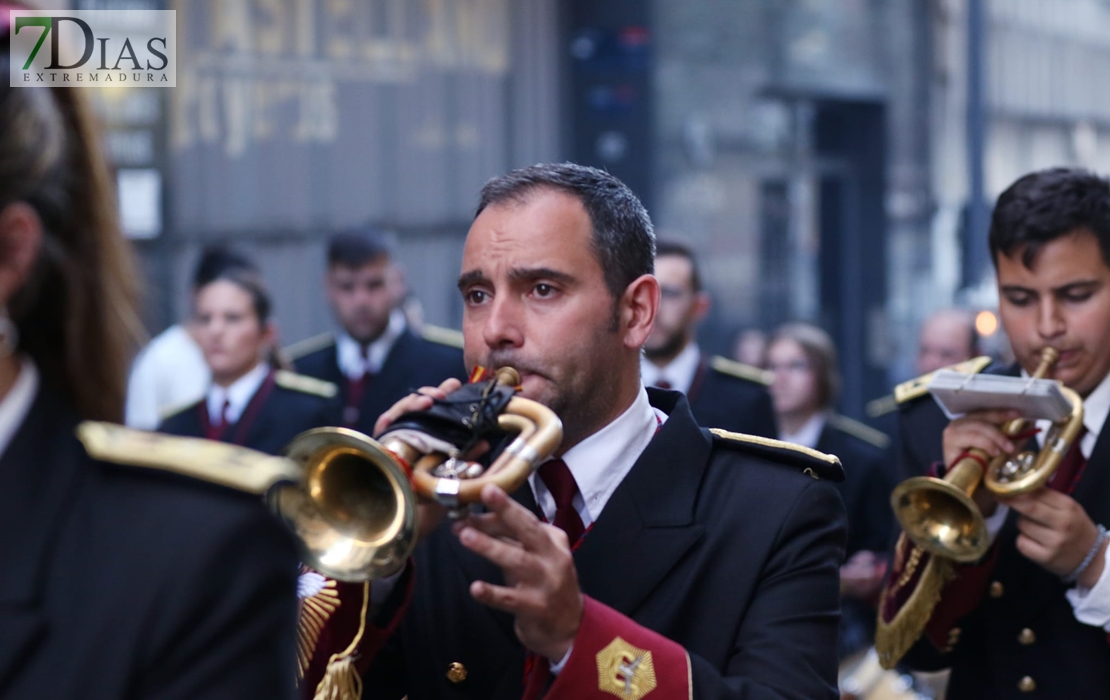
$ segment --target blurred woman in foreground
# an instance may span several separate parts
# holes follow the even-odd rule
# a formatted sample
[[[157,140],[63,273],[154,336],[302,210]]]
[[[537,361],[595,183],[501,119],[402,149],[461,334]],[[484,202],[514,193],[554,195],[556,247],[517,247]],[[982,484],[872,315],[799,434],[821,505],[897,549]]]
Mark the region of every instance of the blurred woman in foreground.
[[[95,460],[74,433],[81,420],[121,421],[127,364],[140,328],[135,309],[135,275],[131,255],[117,225],[111,180],[82,90],[41,87],[12,88],[0,82],[0,480],[0,698],[282,698],[293,694],[296,556],[292,543],[256,498],[156,470]],[[112,458],[139,466],[156,451],[166,460],[179,459],[173,439],[138,433],[146,449],[117,450]],[[7,73],[10,57],[8,6],[0,8],[0,72]]]

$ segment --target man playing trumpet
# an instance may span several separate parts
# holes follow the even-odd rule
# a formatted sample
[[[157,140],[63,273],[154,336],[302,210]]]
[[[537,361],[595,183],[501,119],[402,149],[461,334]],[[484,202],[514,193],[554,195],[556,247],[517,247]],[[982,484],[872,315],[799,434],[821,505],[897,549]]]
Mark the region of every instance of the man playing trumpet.
[[[1110,402],[1110,182],[1080,170],[1057,168],[1024,175],[1000,196],[992,216],[989,243],[997,274],[1000,318],[1019,364],[998,373],[1028,376],[1037,368],[1046,347],[1060,353],[1048,374],[1083,397],[1084,428],[1046,487],[1002,501],[985,488],[976,489],[975,500],[985,518],[992,546],[981,560],[966,564],[935,560],[902,538],[882,600],[877,645],[886,666],[893,665],[904,652],[907,664],[921,670],[952,669],[948,698],[1020,697],[1035,692],[1044,697],[1104,697],[1110,687],[1110,575],[1106,574],[1106,532],[1100,523],[1110,523],[1110,438],[1101,436]],[[974,412],[951,422],[931,439],[949,467],[977,448],[991,457],[1017,452],[1029,434],[1009,438],[1000,427],[1018,415],[1008,410]],[[903,406],[903,430],[923,432],[940,411],[931,401],[917,400]],[[920,452],[909,455],[909,473],[918,473],[931,458]]]
[[[604,171],[566,163],[516,170],[487,184],[466,241],[458,286],[464,303],[465,356],[468,366],[515,367],[522,377],[521,395],[550,407],[563,422],[563,440],[555,455],[512,495],[490,484],[480,494],[487,513],[435,529],[417,548],[411,564],[395,581],[373,581],[374,596],[387,593],[367,629],[365,688],[367,698],[610,698],[835,698],[838,571],[846,537],[843,507],[829,479],[843,477],[835,457],[701,428],[681,393],[643,388],[639,356],[658,309],[661,290],[653,272],[654,238],[646,211],[628,188]],[[453,380],[403,400],[379,419],[378,433],[405,411],[426,409],[458,384]],[[396,630],[374,659],[374,644]]]

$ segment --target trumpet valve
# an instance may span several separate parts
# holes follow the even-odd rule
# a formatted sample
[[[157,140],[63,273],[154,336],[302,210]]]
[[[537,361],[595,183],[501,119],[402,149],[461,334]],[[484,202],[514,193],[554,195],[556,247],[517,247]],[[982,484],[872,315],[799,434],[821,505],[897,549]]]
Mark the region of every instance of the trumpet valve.
[[[1036,455],[1029,451],[1024,451],[1005,460],[999,467],[995,475],[995,480],[1001,483],[1009,483],[1028,474],[1032,469],[1036,461]]]

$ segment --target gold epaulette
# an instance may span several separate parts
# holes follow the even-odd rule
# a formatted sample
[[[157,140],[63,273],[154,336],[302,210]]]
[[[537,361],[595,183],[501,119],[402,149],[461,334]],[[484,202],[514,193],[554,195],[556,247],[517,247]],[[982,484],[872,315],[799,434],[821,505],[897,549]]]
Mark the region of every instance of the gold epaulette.
[[[784,463],[801,468],[803,472],[815,478],[828,478],[839,481],[843,479],[843,471],[839,458],[804,446],[764,437],[732,432],[716,428],[709,431],[729,446],[772,461]]]
[[[890,437],[881,431],[846,416],[833,413],[828,420],[830,426],[849,434],[880,449],[887,449],[891,443]]]
[[[713,356],[709,362],[710,368],[725,374],[761,384],[768,387],[771,383],[772,379],[770,372],[751,365],[728,359],[721,356]]]
[[[338,391],[337,385],[331,382],[285,370],[276,370],[275,375],[275,381],[278,386],[289,389],[319,396],[326,398],[331,398],[337,395]]]
[[[197,438],[172,436],[127,428],[123,426],[104,422],[84,421],[77,426],[76,433],[90,456],[97,460],[124,465],[149,468],[176,473],[250,493],[263,494],[273,484],[282,479],[297,481],[301,478],[301,469],[291,460],[226,443]]]
[[[335,338],[333,334],[329,332],[325,332],[294,343],[282,349],[281,352],[291,360],[295,360],[335,344]]]
[[[463,349],[463,335],[461,331],[430,325],[424,325],[421,330],[421,337],[427,341],[459,349]]]
[[[895,387],[893,395],[896,403],[900,405],[907,402],[921,397],[928,393],[928,385],[936,372],[932,372],[902,383]],[[968,374],[978,374],[991,364],[992,360],[989,356],[981,356],[943,368],[942,369]]]

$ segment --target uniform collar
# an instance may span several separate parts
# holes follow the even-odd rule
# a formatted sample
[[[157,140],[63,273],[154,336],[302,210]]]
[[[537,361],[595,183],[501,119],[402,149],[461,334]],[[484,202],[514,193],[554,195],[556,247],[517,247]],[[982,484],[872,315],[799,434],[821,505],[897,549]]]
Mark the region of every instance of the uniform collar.
[[[635,400],[620,416],[567,451],[562,457],[580,489],[574,504],[587,527],[598,518],[614,491],[631,469],[666,418],[666,414],[651,405],[646,390],[641,386]],[[537,503],[549,521],[553,521],[556,506],[552,495],[534,472],[529,478]]]
[[[39,381],[39,375],[36,365],[30,357],[23,355],[21,359],[21,365],[19,373],[13,385],[7,394],[0,401],[0,456],[4,453],[18,429],[22,424],[30,410],[38,391]]]
[[[796,433],[788,434],[784,432],[780,432],[779,440],[812,448],[816,447],[828,418],[828,412],[824,411],[819,411],[811,416],[799,429]]]
[[[386,328],[378,338],[367,346],[365,356],[363,355],[362,346],[345,331],[336,334],[337,361],[341,371],[348,379],[357,380],[367,373],[373,375],[379,373],[384,362],[397,338],[404,332],[406,325],[404,314],[397,308],[391,312]]]
[[[657,386],[660,380],[665,380],[671,384],[669,388],[688,394],[699,366],[701,358],[700,350],[696,342],[689,342],[683,349],[672,361],[663,367],[659,367],[642,355],[641,360],[641,375],[645,386]]]
[[[214,423],[226,418],[228,424],[236,424],[242,415],[251,399],[255,394],[269,373],[270,367],[268,363],[261,362],[245,375],[225,388],[212,383],[207,394],[207,404],[208,414]],[[227,414],[224,416],[223,406],[226,400],[228,404]]]

